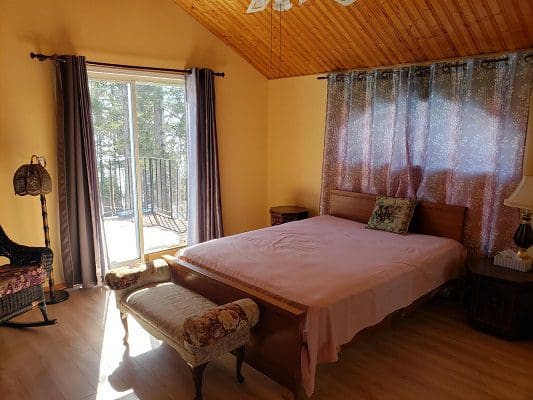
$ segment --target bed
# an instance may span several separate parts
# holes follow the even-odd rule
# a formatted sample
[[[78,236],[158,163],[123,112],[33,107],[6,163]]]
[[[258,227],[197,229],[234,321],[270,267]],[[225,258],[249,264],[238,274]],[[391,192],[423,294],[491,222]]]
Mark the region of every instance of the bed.
[[[422,202],[417,207],[409,235],[402,235],[364,229],[372,211],[376,196],[351,192],[333,191],[330,195],[330,214],[228,237],[188,248],[179,259],[167,257],[174,280],[220,304],[247,296],[259,303],[261,318],[247,349],[247,362],[289,389],[294,397],[313,394],[316,364],[336,361],[340,346],[349,343],[361,330],[377,324],[390,314],[409,305],[437,289],[461,273],[466,253],[461,244],[465,207]]]

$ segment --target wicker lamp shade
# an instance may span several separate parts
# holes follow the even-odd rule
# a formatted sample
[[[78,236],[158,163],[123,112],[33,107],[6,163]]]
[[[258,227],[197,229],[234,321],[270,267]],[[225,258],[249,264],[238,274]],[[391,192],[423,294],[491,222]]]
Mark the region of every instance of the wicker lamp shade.
[[[39,161],[38,157],[33,155],[30,164],[26,164],[20,167],[15,173],[13,180],[15,194],[22,196],[27,195],[32,195],[32,196],[51,193],[52,188],[51,177],[43,165]]]

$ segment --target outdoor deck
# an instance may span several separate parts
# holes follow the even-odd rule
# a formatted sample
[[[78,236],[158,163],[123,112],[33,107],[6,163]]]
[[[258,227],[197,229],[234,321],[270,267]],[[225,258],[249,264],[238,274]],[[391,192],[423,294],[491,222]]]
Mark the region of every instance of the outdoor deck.
[[[135,224],[132,218],[127,219],[115,217],[104,218],[104,224],[107,243],[108,255],[110,260],[127,260],[132,258],[133,244],[136,244]],[[150,222],[148,217],[144,217],[144,254],[156,252],[173,247],[186,246],[187,238],[186,222],[181,220],[176,220],[175,223],[186,228],[181,232],[176,231],[163,226],[155,224]]]
[[[187,240],[187,183],[186,166],[183,156],[177,160],[149,157],[139,158],[140,176],[140,195],[143,233],[145,254],[185,245]],[[111,266],[134,260],[139,258],[138,238],[135,221],[136,207],[136,195],[133,184],[135,175],[132,171],[132,162],[130,158],[118,157],[100,161],[99,175],[108,263]]]

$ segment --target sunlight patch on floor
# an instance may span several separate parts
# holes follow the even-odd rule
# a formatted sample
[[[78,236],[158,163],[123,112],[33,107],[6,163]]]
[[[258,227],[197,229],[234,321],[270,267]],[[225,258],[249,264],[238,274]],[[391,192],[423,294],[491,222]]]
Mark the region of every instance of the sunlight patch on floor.
[[[103,316],[105,319],[100,361],[98,382],[96,400],[133,400],[138,398],[131,388],[124,387],[120,368],[122,363],[136,363],[131,358],[152,350],[160,346],[162,342],[155,339],[142,329],[132,317],[128,317],[129,333],[129,357],[124,357],[128,349],[123,343],[124,330],[120,318],[118,309],[115,306],[115,299],[113,294],[109,290],[106,294],[106,304]]]

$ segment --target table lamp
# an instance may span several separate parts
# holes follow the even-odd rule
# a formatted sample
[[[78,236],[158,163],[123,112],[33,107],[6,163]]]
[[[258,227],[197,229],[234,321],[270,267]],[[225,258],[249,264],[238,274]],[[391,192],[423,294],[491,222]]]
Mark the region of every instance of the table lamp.
[[[504,205],[521,209],[521,223],[515,232],[514,237],[514,242],[518,248],[517,254],[523,259],[528,259],[529,257],[527,251],[529,247],[533,245],[533,230],[531,226],[531,213],[533,210],[533,175],[524,176],[511,196],[504,200]]]

